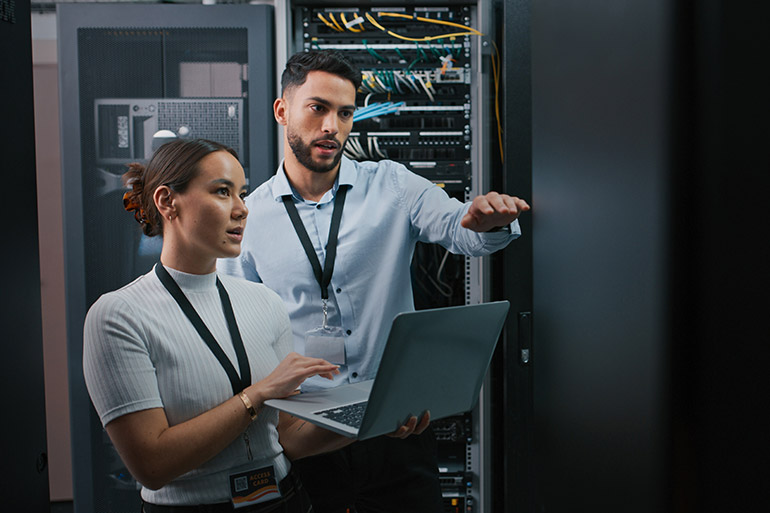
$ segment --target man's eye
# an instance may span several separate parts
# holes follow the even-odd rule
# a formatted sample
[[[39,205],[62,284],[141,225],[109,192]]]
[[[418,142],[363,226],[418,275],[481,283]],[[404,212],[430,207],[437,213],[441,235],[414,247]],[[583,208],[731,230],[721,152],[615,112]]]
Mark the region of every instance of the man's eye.
[[[345,119],[348,119],[353,117],[353,112],[351,111],[342,111],[340,114],[341,117]]]

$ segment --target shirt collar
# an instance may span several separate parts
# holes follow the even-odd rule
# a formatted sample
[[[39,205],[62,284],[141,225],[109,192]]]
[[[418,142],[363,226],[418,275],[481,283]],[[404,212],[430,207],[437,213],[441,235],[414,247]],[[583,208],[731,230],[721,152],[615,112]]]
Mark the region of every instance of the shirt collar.
[[[169,274],[184,292],[190,293],[211,291],[216,289],[216,285],[217,275],[216,271],[202,275],[192,274],[177,270],[167,266],[163,266]],[[163,265],[159,263],[155,265]]]
[[[284,161],[281,161],[276,173],[272,188],[274,200],[281,201],[283,196],[288,195],[293,195],[297,200],[301,199],[291,186],[286,175],[284,168]],[[357,178],[357,169],[355,163],[343,155],[341,159],[341,164],[337,179],[333,187],[333,191],[335,194],[340,184],[347,185],[352,188]]]

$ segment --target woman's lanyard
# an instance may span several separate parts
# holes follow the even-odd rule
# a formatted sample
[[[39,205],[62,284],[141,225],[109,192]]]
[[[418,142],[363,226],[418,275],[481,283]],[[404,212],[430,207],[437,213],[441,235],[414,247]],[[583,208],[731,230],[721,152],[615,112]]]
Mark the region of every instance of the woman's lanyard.
[[[348,188],[348,185],[340,185],[336,194],[326,251],[326,256],[323,269],[308,234],[296,208],[291,195],[286,195],[282,197],[285,207],[311,265],[317,281],[321,289],[321,295],[323,302],[323,326],[327,326],[327,311],[328,289],[334,268],[341,217]]]
[[[237,358],[240,371],[240,378],[230,361],[212,334],[176,282],[160,262],[155,267],[155,272],[162,283],[176,301],[211,351],[225,370],[231,383],[234,396],[251,385],[251,377],[250,368],[243,342],[236,321],[228,294],[218,277],[216,283],[228,327]]]

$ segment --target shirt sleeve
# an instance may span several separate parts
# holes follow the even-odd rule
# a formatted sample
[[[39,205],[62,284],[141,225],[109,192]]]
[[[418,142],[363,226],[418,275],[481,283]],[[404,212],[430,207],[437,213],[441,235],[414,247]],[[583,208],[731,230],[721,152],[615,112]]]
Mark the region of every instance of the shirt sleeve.
[[[83,368],[86,385],[91,399],[103,425],[125,414],[152,408],[163,407],[160,395],[154,367],[145,343],[145,335],[139,319],[132,315],[130,305],[121,299],[110,295],[104,295],[91,308],[86,317],[84,328]]]
[[[470,202],[464,203],[449,196],[441,187],[397,164],[392,174],[396,193],[408,213],[415,238],[419,241],[440,244],[454,254],[462,254],[468,256],[484,256],[503,248],[509,243],[521,235],[518,219],[512,223],[510,234],[504,231],[479,233],[461,226],[461,221],[470,206]]]
[[[279,361],[281,361],[293,351],[293,335],[287,310],[285,305],[278,295],[276,293],[275,298],[277,299],[276,312],[276,319],[281,327],[281,331],[279,336],[276,340],[274,345],[276,355]]]
[[[239,256],[230,258],[219,258],[217,261],[217,270],[225,274],[257,283],[263,283],[256,269],[256,266],[253,261],[253,257],[248,252],[246,248],[246,242],[242,246],[242,251]]]

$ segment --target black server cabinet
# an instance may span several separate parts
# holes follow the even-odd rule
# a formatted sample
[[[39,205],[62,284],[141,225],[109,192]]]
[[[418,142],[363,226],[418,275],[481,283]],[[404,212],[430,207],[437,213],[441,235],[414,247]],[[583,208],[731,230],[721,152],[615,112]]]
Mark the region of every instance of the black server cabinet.
[[[3,74],[0,89],[4,101],[0,105],[0,118],[3,124],[0,152],[9,190],[5,195],[4,206],[9,217],[4,230],[2,265],[5,270],[0,303],[0,327],[2,331],[3,363],[0,371],[4,399],[3,486],[3,509],[9,511],[47,511],[50,505],[47,460],[41,307],[40,257],[39,253],[33,95],[32,54],[29,0],[3,1],[0,5],[0,67]]]
[[[65,259],[73,466],[74,502],[76,512],[109,512],[138,511],[138,485],[123,466],[90,404],[82,374],[82,325],[88,308],[101,294],[120,287],[150,269],[159,256],[159,241],[144,237],[132,216],[123,211],[121,175],[129,162],[146,160],[157,146],[171,137],[202,137],[217,140],[237,150],[251,188],[266,180],[275,169],[275,131],[270,109],[274,97],[273,8],[266,5],[60,5],[58,9]]]
[[[534,209],[519,217],[523,235],[507,248],[493,256],[493,298],[503,298],[511,301],[511,308],[491,371],[493,396],[492,431],[495,456],[492,462],[492,511],[534,512],[536,475],[534,379],[537,359],[534,341],[536,314],[533,310],[533,244],[537,237],[532,225],[538,211],[532,190],[533,135],[532,46],[531,42],[532,6],[531,0],[507,0],[494,3],[495,18],[499,24],[498,39],[502,54],[501,61],[500,112],[503,135],[501,165],[503,171],[492,180],[493,188],[525,198]]]
[[[768,53],[768,5],[711,0],[701,2],[636,0],[608,10],[580,1],[533,2],[533,188],[535,200],[534,287],[537,373],[535,380],[538,511],[712,512],[753,510],[766,499],[767,422],[758,421],[766,400],[767,354],[767,303],[769,246],[766,240],[769,100],[765,68],[757,65]]]

